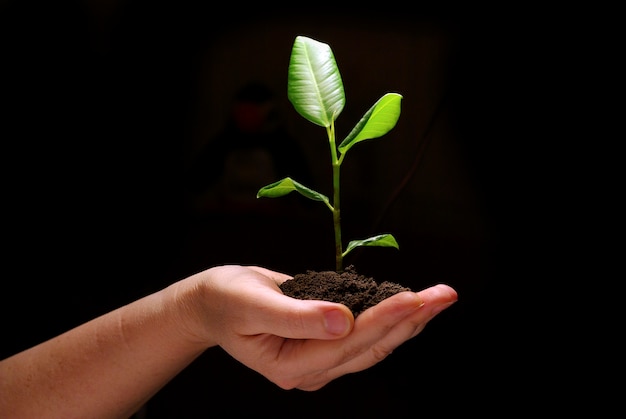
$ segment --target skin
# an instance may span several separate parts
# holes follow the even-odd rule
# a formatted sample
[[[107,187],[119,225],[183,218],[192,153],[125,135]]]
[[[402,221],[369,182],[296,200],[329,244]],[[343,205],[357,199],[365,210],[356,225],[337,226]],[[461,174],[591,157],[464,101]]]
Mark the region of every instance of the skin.
[[[284,389],[317,390],[338,377],[366,369],[385,359],[396,347],[419,334],[430,320],[457,300],[457,291],[446,285],[440,284],[418,292],[401,292],[365,311],[355,320],[347,307],[332,302],[294,299],[283,295],[277,285],[291,277],[259,267],[220,266],[211,268],[174,283],[166,288],[96,318],[47,341],[0,361],[0,417],[75,418],[119,418],[131,416],[169,381],[208,348],[219,346],[236,359]]]

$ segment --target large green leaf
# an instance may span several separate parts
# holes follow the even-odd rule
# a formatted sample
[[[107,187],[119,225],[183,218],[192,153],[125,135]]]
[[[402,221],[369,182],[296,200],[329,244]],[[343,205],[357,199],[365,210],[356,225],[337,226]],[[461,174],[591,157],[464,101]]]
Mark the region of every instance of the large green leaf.
[[[356,247],[363,246],[393,247],[399,250],[399,246],[395,238],[390,234],[381,234],[367,239],[350,241],[346,249],[343,253],[344,256]]]
[[[257,193],[257,198],[262,197],[268,197],[272,198],[284,196],[293,191],[296,191],[302,195],[310,199],[325,202],[328,206],[329,202],[328,197],[311,189],[288,177],[263,187]]]
[[[366,113],[339,146],[339,151],[344,154],[355,144],[361,141],[381,137],[391,130],[396,124],[399,118],[401,111],[401,105],[402,95],[395,93],[387,93],[376,102]]]
[[[291,55],[288,74],[288,97],[298,113],[309,121],[323,127],[330,127],[342,111],[345,104],[345,95],[342,80],[333,53],[329,45],[303,36],[297,36],[294,42]]]

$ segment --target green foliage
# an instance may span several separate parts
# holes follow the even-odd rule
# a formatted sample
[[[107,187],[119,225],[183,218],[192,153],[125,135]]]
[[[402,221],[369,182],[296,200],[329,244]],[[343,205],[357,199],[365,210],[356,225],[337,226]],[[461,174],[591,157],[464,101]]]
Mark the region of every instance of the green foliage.
[[[327,197],[303,185],[288,177],[261,188],[256,197],[279,197],[295,191],[310,199],[324,202],[333,214],[336,254],[336,268],[338,272],[343,270],[343,258],[353,249],[360,246],[378,246],[400,248],[392,234],[383,234],[361,240],[350,241],[345,251],[342,250],[340,215],[340,167],[348,151],[356,144],[365,140],[378,138],[386,134],[395,126],[400,115],[402,96],[396,93],[387,93],[376,102],[364,115],[344,140],[337,147],[334,124],[345,106],[345,94],[342,79],[333,53],[329,45],[303,36],[297,36],[293,44],[288,73],[288,97],[297,112],[307,120],[326,129],[330,148],[333,171],[333,202]]]
[[[322,194],[308,188],[289,177],[287,177],[279,181],[275,182],[260,189],[257,194],[257,197],[278,197],[283,196],[293,191],[297,191],[304,196],[312,200],[322,201],[330,206],[329,198]]]

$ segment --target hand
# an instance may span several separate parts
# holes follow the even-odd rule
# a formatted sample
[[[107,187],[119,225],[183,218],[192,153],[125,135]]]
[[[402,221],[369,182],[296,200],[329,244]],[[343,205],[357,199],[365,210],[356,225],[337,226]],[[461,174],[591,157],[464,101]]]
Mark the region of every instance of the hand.
[[[403,291],[362,312],[356,320],[346,306],[326,301],[300,300],[283,295],[278,286],[290,276],[257,267],[221,266],[201,272],[80,325],[62,334],[0,361],[0,416],[6,416],[6,412],[22,417],[128,417],[200,354],[212,346],[219,345],[236,359],[284,389],[316,390],[342,375],[363,370],[381,361],[399,345],[418,334],[435,315],[456,301],[457,293],[447,285],[438,285],[416,293]]]
[[[205,334],[233,357],[284,389],[317,390],[338,377],[366,369],[385,359],[395,348],[421,332],[430,320],[457,300],[457,292],[449,286],[440,284],[418,292],[401,292],[363,312],[355,321],[349,309],[343,305],[324,301],[300,300],[283,295],[277,285],[290,278],[286,275],[257,267],[221,266],[196,274],[207,287],[207,298],[201,318]]]

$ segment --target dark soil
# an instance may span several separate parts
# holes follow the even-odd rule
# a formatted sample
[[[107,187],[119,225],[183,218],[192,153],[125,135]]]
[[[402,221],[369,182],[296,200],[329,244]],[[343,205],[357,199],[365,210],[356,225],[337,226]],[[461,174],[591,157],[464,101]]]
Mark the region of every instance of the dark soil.
[[[349,266],[341,273],[333,271],[313,271],[309,270],[304,273],[297,274],[291,279],[282,283],[280,287],[284,294],[299,299],[309,299],[330,301],[344,304],[350,309],[355,317],[368,308],[397,293],[404,291],[411,291],[411,289],[396,283],[386,281],[378,283],[372,278],[357,273],[353,266]]]

